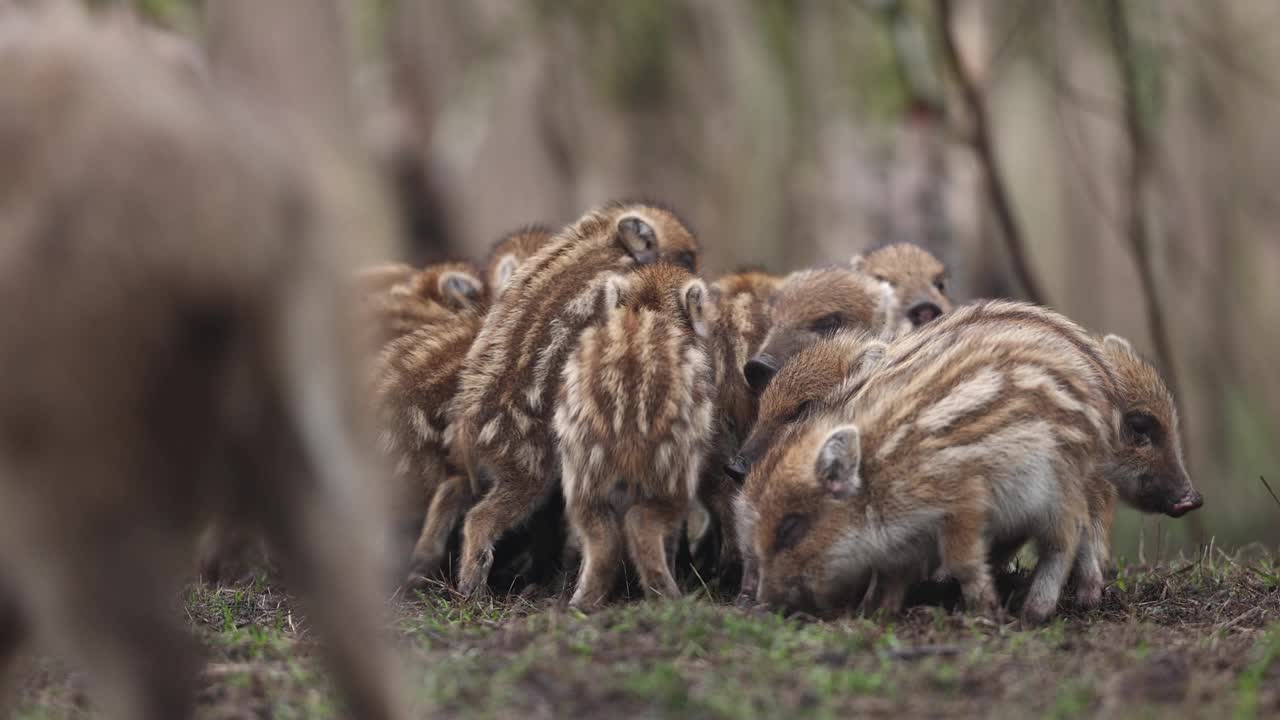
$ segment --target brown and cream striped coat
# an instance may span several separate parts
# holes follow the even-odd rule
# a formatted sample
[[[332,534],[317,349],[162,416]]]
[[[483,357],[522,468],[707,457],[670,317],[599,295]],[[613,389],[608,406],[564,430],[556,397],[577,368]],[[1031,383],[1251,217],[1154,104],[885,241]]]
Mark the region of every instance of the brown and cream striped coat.
[[[744,377],[754,392],[761,393],[781,367],[797,352],[843,329],[862,329],[882,338],[891,338],[899,332],[897,300],[891,287],[849,267],[830,267],[793,272],[784,279],[773,298],[770,314],[770,328],[759,352],[743,366]]]
[[[452,451],[452,431],[448,408],[456,394],[462,364],[483,323],[487,307],[477,302],[443,302],[432,298],[430,312],[416,317],[418,327],[390,341],[380,354],[375,373],[375,395],[381,421],[380,445],[392,460],[395,470],[399,526],[415,537],[408,580],[410,587],[420,587],[442,567],[450,536],[474,500],[470,484]],[[490,255],[502,257],[503,270],[513,272],[537,246],[549,239],[549,233],[535,228],[525,228],[500,238]],[[443,275],[431,266],[396,287],[412,288],[414,279],[424,287],[458,285],[458,280],[446,282]],[[439,282],[421,282],[422,276],[434,272]]]
[[[562,482],[568,518],[583,548],[583,565],[573,605],[592,608],[605,600],[621,568],[625,548],[647,594],[674,597],[679,592],[666,561],[665,544],[682,525],[698,487],[700,471],[712,433],[715,387],[706,345],[707,328],[703,310],[706,286],[684,269],[661,263],[620,277],[606,297],[618,297],[618,307],[608,312],[601,324],[584,330],[564,369],[554,421],[562,458]]]
[[[708,529],[715,533],[712,539],[718,543],[714,555],[718,567],[710,569],[718,576],[739,563],[732,505],[740,485],[725,474],[724,467],[750,431],[755,419],[757,398],[748,386],[742,372],[745,362],[759,350],[768,331],[770,303],[782,279],[759,271],[743,271],[719,277],[710,287],[707,308],[708,345],[717,391],[713,436],[699,486],[698,500],[714,521]],[[701,540],[700,535],[695,534],[692,539]]]
[[[782,278],[757,271],[747,271],[723,276],[710,285],[708,309],[709,346],[717,386],[720,390],[717,404],[719,417],[717,435],[723,437],[716,445],[726,450],[735,450],[744,439],[755,419],[757,398],[748,386],[741,370],[747,361],[760,350],[770,329],[770,309],[772,301],[782,282]]]
[[[447,322],[455,313],[470,309],[483,309],[487,303],[487,292],[478,272],[467,262],[446,262],[430,265],[419,270],[403,264],[387,264],[364,269],[357,274],[356,286],[360,301],[360,317],[369,347],[378,353],[389,342],[406,335],[425,325]]]
[[[518,229],[508,234],[494,244],[489,253],[485,265],[485,279],[494,297],[500,294],[507,283],[522,264],[533,255],[554,236],[554,231],[544,225],[532,224]]]
[[[1183,463],[1177,409],[1159,373],[1121,338],[1110,336],[1095,342],[1095,350],[1105,361],[1109,379],[1114,380],[1109,395],[1113,417],[1121,419],[1111,443],[1111,453],[1101,459],[1087,486],[1091,535],[1083,545],[1076,569],[1077,602],[1088,608],[1098,603],[1101,597],[1102,571],[1108,563],[1111,521],[1117,492],[1127,503],[1144,512],[1163,512],[1176,517],[1199,507],[1203,499],[1190,483]],[[757,426],[733,464],[739,474],[745,472],[789,425],[809,414],[846,405],[860,387],[857,369],[847,367],[863,341],[855,335],[819,343],[794,357],[762,396]],[[1029,313],[1028,323],[1056,317],[1050,312],[1031,307],[1000,303],[990,306],[1002,310],[1004,322],[1022,322],[1016,311],[1020,308]],[[1023,540],[1013,539],[992,553],[997,566],[1014,553]]]
[[[475,491],[486,495],[468,514],[464,528],[459,589],[469,594],[485,583],[493,558],[493,544],[509,529],[523,522],[555,489],[560,468],[550,421],[566,358],[582,330],[602,319],[601,296],[611,276],[662,260],[696,270],[698,246],[694,236],[673,212],[645,203],[613,203],[589,212],[559,233],[517,270],[492,308],[464,364],[457,400],[457,443]]]
[[[760,561],[760,598],[773,603],[828,607],[848,598],[875,570],[884,580],[880,603],[893,609],[900,603],[906,584],[919,577],[921,567],[940,564],[960,582],[968,605],[981,611],[994,609],[995,597],[987,560],[991,546],[1028,537],[1037,540],[1040,559],[1023,614],[1035,622],[1051,615],[1082,542],[1091,542],[1089,484],[1098,460],[1109,455],[1117,421],[1112,374],[1095,341],[1077,325],[1050,311],[1017,303],[991,302],[962,308],[888,346],[883,360],[846,402],[788,428],[751,469],[740,509],[743,531]]]
[[[908,330],[934,320],[953,308],[947,293],[947,272],[943,264],[924,248],[908,243],[895,243],[877,249],[864,255],[855,256],[850,263],[853,269],[869,276],[890,288],[895,295],[903,329]]]
[[[483,307],[464,308],[391,341],[381,353],[376,371],[376,397],[381,429],[378,442],[394,466],[398,536],[412,534],[414,546],[411,554],[410,585],[417,588],[442,566],[450,534],[471,503],[470,484],[457,463],[450,458],[451,425],[448,408],[457,391],[460,369],[485,317]]]

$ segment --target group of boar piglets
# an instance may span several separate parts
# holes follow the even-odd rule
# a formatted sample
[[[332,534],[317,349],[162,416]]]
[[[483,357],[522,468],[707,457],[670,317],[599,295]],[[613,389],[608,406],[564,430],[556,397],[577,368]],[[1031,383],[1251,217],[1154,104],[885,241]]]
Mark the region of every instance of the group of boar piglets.
[[[1033,623],[1052,615],[1072,574],[1081,606],[1099,602],[1116,496],[1143,511],[1180,516],[1202,504],[1184,469],[1176,408],[1158,374],[1120,337],[1095,337],[1056,312],[999,300],[952,308],[941,264],[921,248],[892,244],[840,265],[776,276],[754,271],[703,280],[696,236],[673,210],[652,202],[608,202],[558,230],[530,225],[499,240],[481,271],[468,263],[355,267],[395,255],[384,205],[343,119],[342,63],[315,63],[318,36],[340,40],[334,4],[225,2],[209,6],[236,32],[206,66],[161,61],[126,33],[101,30],[68,3],[35,32],[0,32],[0,420],[0,670],[31,637],[84,669],[100,711],[112,718],[174,718],[191,714],[199,658],[173,605],[200,536],[260,535],[303,602],[354,717],[402,718],[393,657],[378,624],[385,535],[401,559],[404,586],[421,589],[442,575],[467,596],[487,589],[504,539],[523,533],[536,565],[580,555],[573,606],[591,610],[615,596],[625,567],[648,595],[675,597],[674,548],[710,548],[717,577],[740,577],[743,598],[790,610],[899,609],[910,584],[930,577],[954,577],[970,610],[998,611],[991,573],[1033,539],[1039,561],[1021,613]],[[565,546],[542,553],[545,515],[571,528]],[[261,14],[292,13],[299,30],[273,34]],[[361,442],[367,413],[378,451]]]
[[[464,596],[485,590],[500,538],[530,529],[530,518],[560,492],[580,569],[571,605],[590,610],[615,596],[625,567],[648,595],[670,597],[680,592],[672,564],[680,542],[713,545],[714,575],[741,578],[741,599],[791,611],[900,610],[913,582],[944,577],[958,581],[966,608],[983,614],[1002,611],[992,576],[1031,540],[1038,560],[1020,613],[1027,622],[1041,622],[1055,613],[1063,587],[1074,576],[1077,604],[1096,607],[1101,598],[1116,496],[1142,511],[1180,516],[1203,504],[1184,467],[1176,405],[1156,370],[1121,337],[1093,335],[1055,311],[1027,303],[993,300],[954,307],[947,294],[945,267],[927,251],[908,243],[883,246],[840,265],[803,270],[779,277],[753,270],[706,281],[698,276],[699,244],[689,226],[669,207],[650,202],[616,202],[597,207],[560,231],[529,225],[497,241],[482,271],[462,264],[369,267],[357,279],[376,358],[371,374],[383,448],[395,467],[401,541],[411,589],[452,575]]]

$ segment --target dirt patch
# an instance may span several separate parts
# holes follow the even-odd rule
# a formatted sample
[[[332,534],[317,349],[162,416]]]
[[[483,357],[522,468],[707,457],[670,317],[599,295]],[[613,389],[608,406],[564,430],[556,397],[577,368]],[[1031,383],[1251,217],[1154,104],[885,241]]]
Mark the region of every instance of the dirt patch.
[[[1280,574],[1270,557],[1244,562],[1222,558],[1121,570],[1110,580],[1102,608],[1087,612],[1067,608],[1048,626],[1033,628],[950,612],[946,586],[921,589],[917,605],[899,618],[787,618],[757,610],[743,610],[698,593],[677,602],[629,602],[587,617],[567,609],[562,597],[524,597],[462,602],[444,589],[398,602],[395,623],[412,686],[415,712],[423,717],[670,717],[721,718],[807,716],[1054,717],[1098,716],[1265,717],[1280,713]],[[209,651],[199,708],[199,717],[340,717],[341,709],[319,664],[305,618],[295,613],[288,596],[261,580],[229,588],[192,587],[185,599],[186,610]],[[20,674],[19,717],[83,717],[89,713],[80,682],[52,660],[27,659]],[[1015,597],[1024,578],[1015,575],[1004,580],[1005,595]]]

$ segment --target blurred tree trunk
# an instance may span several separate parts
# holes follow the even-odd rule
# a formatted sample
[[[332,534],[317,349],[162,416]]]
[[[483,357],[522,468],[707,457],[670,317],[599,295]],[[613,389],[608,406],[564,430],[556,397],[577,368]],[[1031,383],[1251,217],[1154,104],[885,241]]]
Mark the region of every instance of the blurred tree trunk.
[[[943,261],[957,275],[963,259],[953,238],[948,201],[951,178],[948,172],[944,98],[941,80],[923,19],[900,0],[873,0],[869,4],[879,13],[892,48],[895,68],[906,95],[895,136],[892,164],[896,170],[889,184],[890,198],[882,215],[880,244],[911,242],[921,245]]]
[[[438,261],[460,253],[451,234],[450,205],[440,185],[442,181],[432,147],[438,116],[439,75],[457,71],[458,67],[439,41],[468,36],[458,31],[462,23],[454,4],[432,0],[395,0],[390,8],[385,41],[389,61],[390,111],[393,116],[388,124],[388,137],[382,138],[385,168],[392,180],[410,250],[410,261],[419,264]]]
[[[1040,281],[1030,263],[1027,240],[1020,223],[1007,180],[997,154],[996,140],[991,122],[986,89],[981,83],[981,76],[961,51],[953,0],[935,0],[934,7],[944,60],[957,86],[960,101],[968,118],[967,133],[975,155],[982,167],[983,182],[992,211],[999,227],[1007,257],[1025,297],[1032,302],[1042,304],[1048,303]]]

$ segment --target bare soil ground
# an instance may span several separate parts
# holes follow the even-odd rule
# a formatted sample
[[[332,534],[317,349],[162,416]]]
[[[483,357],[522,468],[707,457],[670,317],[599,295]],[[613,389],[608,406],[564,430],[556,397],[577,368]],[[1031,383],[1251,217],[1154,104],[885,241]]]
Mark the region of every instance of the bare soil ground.
[[[1046,627],[1028,628],[949,612],[940,606],[917,606],[900,618],[784,618],[762,611],[742,610],[698,592],[676,602],[628,602],[589,616],[566,609],[561,598],[507,598],[464,603],[443,592],[399,601],[395,628],[403,646],[415,709],[420,716],[453,718],[668,717],[699,718],[905,716],[954,717],[1280,717],[1280,567],[1271,556],[1207,554],[1201,560],[1120,569],[1110,583],[1103,608],[1085,614],[1067,609]],[[187,613],[209,651],[198,715],[204,718],[343,716],[320,667],[308,626],[281,591],[261,580],[231,587],[192,586],[184,599]],[[79,679],[51,660],[25,658],[18,690],[18,718],[54,718],[91,716]]]

